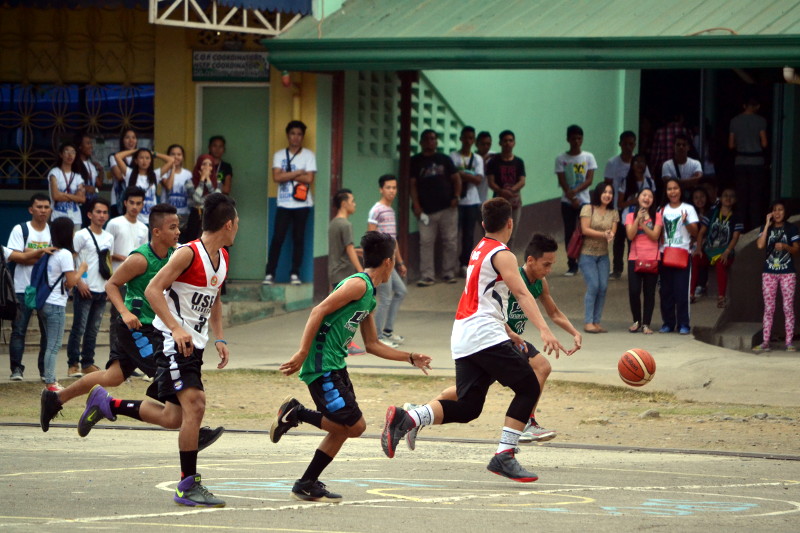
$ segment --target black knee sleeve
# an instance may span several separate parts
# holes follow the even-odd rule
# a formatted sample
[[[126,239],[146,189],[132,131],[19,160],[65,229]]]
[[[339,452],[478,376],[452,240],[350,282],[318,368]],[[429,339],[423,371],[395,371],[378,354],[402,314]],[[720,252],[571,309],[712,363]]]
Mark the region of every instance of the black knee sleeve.
[[[481,414],[485,400],[484,396],[474,398],[464,398],[457,401],[447,400],[440,400],[443,412],[443,424],[452,423],[467,423],[477,418]]]
[[[541,391],[540,386],[533,372],[530,373],[533,379],[525,378],[508,387],[515,392],[515,396],[512,401],[506,413],[506,416],[525,423],[529,420],[532,410],[538,399]]]

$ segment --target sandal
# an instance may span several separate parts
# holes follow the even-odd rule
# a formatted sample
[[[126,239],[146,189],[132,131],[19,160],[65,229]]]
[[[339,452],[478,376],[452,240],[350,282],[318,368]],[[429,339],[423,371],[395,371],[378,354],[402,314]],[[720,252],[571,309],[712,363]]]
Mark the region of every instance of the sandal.
[[[588,333],[595,334],[600,333],[600,330],[598,329],[593,328],[595,327],[590,328],[589,325],[585,325],[584,327],[584,331]]]
[[[722,296],[719,296],[717,302],[717,308],[723,309],[727,307],[727,301],[726,297]]]
[[[642,327],[637,320],[628,328],[629,333],[635,333],[639,332],[642,328]]]
[[[642,330],[643,334],[647,335],[651,335],[654,333],[653,330],[651,330],[649,326],[645,325],[643,327],[642,325]]]

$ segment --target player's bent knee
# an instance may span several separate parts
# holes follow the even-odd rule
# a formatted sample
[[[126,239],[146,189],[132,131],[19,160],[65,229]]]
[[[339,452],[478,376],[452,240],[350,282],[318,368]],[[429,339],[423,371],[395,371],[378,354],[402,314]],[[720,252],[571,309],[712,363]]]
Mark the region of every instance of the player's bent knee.
[[[549,376],[552,370],[552,367],[550,363],[545,357],[540,355],[531,359],[533,369],[536,376],[545,379]]]
[[[365,431],[367,426],[365,421],[366,420],[362,419],[352,426],[348,426],[347,437],[350,438],[356,438],[361,436]]]

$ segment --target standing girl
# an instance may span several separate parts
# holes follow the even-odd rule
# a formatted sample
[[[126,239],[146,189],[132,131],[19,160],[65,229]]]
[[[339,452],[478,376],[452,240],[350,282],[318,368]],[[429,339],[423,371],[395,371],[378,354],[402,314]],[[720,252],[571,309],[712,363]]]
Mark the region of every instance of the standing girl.
[[[174,161],[172,157],[167,155],[153,152],[145,148],[122,151],[114,155],[118,167],[124,175],[126,187],[134,186],[142,188],[145,192],[143,208],[138,215],[138,220],[147,226],[149,222],[149,215],[152,208],[158,202],[157,187],[159,176],[165,174],[172,168]],[[166,162],[159,170],[154,169],[154,156]],[[134,155],[129,168],[126,162],[126,157]]]
[[[609,276],[610,263],[608,255],[608,243],[613,240],[619,220],[619,214],[611,204],[614,196],[612,184],[602,182],[594,188],[591,204],[582,206],[580,214],[581,229],[584,237],[578,264],[587,286],[587,290],[584,301],[585,309],[584,330],[589,333],[603,333],[607,331],[599,325],[604,305]]]
[[[753,349],[758,352],[770,351],[770,342],[778,285],[781,290],[785,323],[785,350],[793,352],[797,350],[793,344],[794,326],[794,312],[793,303],[796,284],[796,273],[792,257],[800,248],[800,238],[797,227],[787,221],[786,205],[783,200],[776,200],[771,207],[771,212],[767,214],[765,223],[757,239],[757,248],[767,250],[765,266],[762,275],[762,291],[764,302],[763,331],[763,342]]]
[[[190,210],[188,200],[188,194],[186,188],[186,183],[192,179],[192,172],[182,166],[185,159],[185,152],[182,146],[175,144],[168,147],[167,154],[173,158],[174,163],[171,171],[166,174],[162,174],[162,189],[161,202],[170,204],[176,207],[179,218],[179,225],[182,233],[186,230],[186,226],[188,219]]]
[[[112,206],[110,214],[110,219],[124,214],[123,197],[126,186],[125,173],[118,166],[115,156],[112,154],[109,158],[109,164],[112,177],[111,198],[111,202]],[[138,140],[136,134],[132,128],[126,128],[122,130],[119,141],[119,151],[135,150],[138,144]],[[125,160],[126,165],[130,165],[132,161],[132,156],[127,156]]]
[[[695,260],[696,255],[694,255],[698,250],[702,251],[698,244],[693,250],[692,267],[692,280],[690,296],[690,302],[695,304],[696,298],[706,294],[709,274],[709,263]],[[704,218],[711,214],[712,209],[717,206],[712,204],[711,199],[705,187],[699,186],[692,191],[691,202],[694,207],[700,222]]]
[[[56,380],[56,360],[58,352],[61,347],[64,331],[66,306],[70,289],[75,286],[81,277],[87,270],[87,263],[83,262],[76,272],[74,265],[73,233],[74,224],[70,218],[62,217],[53,221],[50,226],[52,246],[58,249],[48,260],[47,269],[48,284],[52,290],[40,312],[46,332],[47,342],[44,360],[44,378],[47,390],[58,391],[62,388]]]
[[[189,202],[190,211],[186,234],[187,242],[199,238],[202,231],[201,224],[201,210],[205,196],[215,192],[221,192],[217,178],[213,171],[214,169],[214,160],[211,155],[205,154],[198,158],[192,173],[192,179],[185,184],[186,189]],[[181,240],[183,242],[184,236],[182,233]]]
[[[694,207],[690,204],[682,202],[681,181],[676,178],[668,178],[665,183],[666,200],[662,209],[663,231],[662,257],[659,272],[661,277],[660,294],[663,325],[659,332],[670,333],[677,329],[682,336],[690,334],[689,294],[691,267],[689,259],[692,238],[697,235],[698,218]]]
[[[85,170],[77,155],[77,151],[74,145],[70,143],[64,143],[59,148],[59,165],[50,170],[48,179],[51,202],[53,208],[51,220],[63,217],[69,218],[79,228],[82,221],[80,205],[85,202],[84,180],[83,175]]]
[[[663,225],[662,213],[657,211],[653,190],[645,187],[638,195],[638,211],[627,213],[625,221],[627,238],[631,241],[628,262],[629,301],[634,322],[629,329],[632,334],[641,331],[646,334],[653,334],[650,326],[655,303],[655,292],[658,279],[659,241]],[[641,297],[644,291],[644,306],[642,310]]]

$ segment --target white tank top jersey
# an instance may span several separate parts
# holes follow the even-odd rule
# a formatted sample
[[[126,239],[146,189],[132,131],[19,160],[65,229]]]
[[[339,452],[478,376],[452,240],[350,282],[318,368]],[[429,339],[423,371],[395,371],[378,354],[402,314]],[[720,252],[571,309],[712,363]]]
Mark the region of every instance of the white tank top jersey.
[[[192,336],[194,346],[198,349],[204,349],[208,339],[208,322],[213,304],[218,296],[219,288],[226,279],[228,268],[228,252],[224,248],[220,249],[219,266],[215,269],[202,241],[198,239],[183,245],[191,248],[194,253],[194,257],[190,265],[172,284],[165,294],[170,313],[179,320],[182,328]],[[153,322],[154,327],[164,333],[165,343],[165,352],[172,341],[171,332],[157,315]]]
[[[507,319],[506,313],[509,293],[509,289],[492,264],[492,258],[499,252],[510,250],[502,242],[490,238],[483,238],[471,252],[464,291],[461,296],[451,336],[451,349],[453,358],[458,359],[475,353],[484,349],[501,343],[509,339],[504,326]]]

